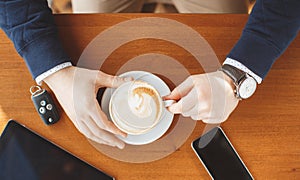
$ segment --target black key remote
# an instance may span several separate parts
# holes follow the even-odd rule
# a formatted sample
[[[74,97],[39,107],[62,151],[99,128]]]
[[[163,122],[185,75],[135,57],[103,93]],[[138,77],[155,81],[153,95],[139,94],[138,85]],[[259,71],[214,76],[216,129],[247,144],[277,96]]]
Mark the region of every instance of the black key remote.
[[[43,89],[39,86],[35,86],[31,87],[30,91],[32,95],[31,98],[37,111],[42,119],[46,125],[50,125],[56,123],[60,118],[60,116],[57,108],[52,98],[48,92],[44,89]],[[34,89],[36,89],[37,90],[33,92]]]

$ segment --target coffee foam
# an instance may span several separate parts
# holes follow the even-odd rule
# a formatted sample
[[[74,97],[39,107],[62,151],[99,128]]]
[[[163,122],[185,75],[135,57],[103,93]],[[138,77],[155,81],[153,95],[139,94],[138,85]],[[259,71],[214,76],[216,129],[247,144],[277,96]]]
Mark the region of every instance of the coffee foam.
[[[120,86],[113,95],[112,99],[113,103],[110,104],[111,117],[117,126],[124,131],[125,128],[125,132],[134,134],[137,131],[142,131],[146,132],[148,129],[153,127],[159,120],[162,112],[161,108],[162,104],[159,93],[150,85],[147,83],[138,81],[134,81],[136,82],[127,83]]]
[[[130,89],[129,94],[128,100],[128,104],[132,112],[132,113],[141,118],[145,118],[151,116],[151,115],[155,110],[156,108],[156,112],[158,112],[160,107],[160,103],[158,97],[159,96],[157,92],[152,87],[145,83],[138,83],[138,86],[135,82],[135,85]],[[156,114],[156,119],[157,117],[160,114]]]

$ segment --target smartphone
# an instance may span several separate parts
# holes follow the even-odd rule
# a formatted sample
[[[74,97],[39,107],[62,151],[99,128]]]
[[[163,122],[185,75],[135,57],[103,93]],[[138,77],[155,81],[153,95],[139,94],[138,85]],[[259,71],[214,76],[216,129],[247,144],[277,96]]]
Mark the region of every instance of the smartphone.
[[[100,170],[85,162],[47,140],[15,121],[10,119],[0,138],[0,180],[25,179],[35,180],[39,179],[50,180],[63,180],[67,179],[78,180],[84,179],[95,180],[93,179],[102,180],[114,180],[114,178]]]
[[[215,127],[197,139],[192,142],[192,148],[208,172],[212,179],[219,180],[219,179],[224,180],[252,180],[253,178],[251,174],[228,139],[221,127]]]

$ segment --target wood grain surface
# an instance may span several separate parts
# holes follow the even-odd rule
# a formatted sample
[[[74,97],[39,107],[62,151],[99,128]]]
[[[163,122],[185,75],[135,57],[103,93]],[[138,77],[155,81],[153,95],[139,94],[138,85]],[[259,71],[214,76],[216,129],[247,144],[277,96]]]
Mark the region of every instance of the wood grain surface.
[[[254,96],[248,100],[242,101],[226,122],[222,126],[234,146],[253,175],[257,179],[300,179],[300,82],[300,37],[298,36],[292,43],[286,51],[276,62],[266,78],[258,88]],[[65,114],[63,113],[60,121],[52,126],[45,126],[38,116],[30,99],[29,87],[35,84],[24,62],[15,50],[13,45],[1,30],[0,35],[0,130],[1,133],[9,119],[14,119],[23,124],[82,159],[120,180],[137,179],[160,179],[164,180],[175,179],[211,179],[190,147],[190,143],[201,134],[205,126],[201,121],[197,122],[196,128],[188,139],[180,148],[170,155],[162,159],[150,163],[136,164],[117,161],[100,153],[79,133]],[[84,49],[94,37],[111,26],[129,19],[144,17],[160,17],[172,19],[182,23],[194,29],[204,37],[214,50],[221,63],[238,39],[249,16],[236,14],[232,15],[168,14],[95,14],[93,15],[54,15],[63,45],[73,61],[76,62]],[[113,74],[120,68],[120,64],[131,58],[144,53],[155,52],[160,52],[176,59],[186,67],[191,74],[195,74],[203,72],[201,67],[188,52],[176,45],[163,41],[156,41],[152,39],[137,40],[122,46],[111,54],[101,69],[105,72]]]

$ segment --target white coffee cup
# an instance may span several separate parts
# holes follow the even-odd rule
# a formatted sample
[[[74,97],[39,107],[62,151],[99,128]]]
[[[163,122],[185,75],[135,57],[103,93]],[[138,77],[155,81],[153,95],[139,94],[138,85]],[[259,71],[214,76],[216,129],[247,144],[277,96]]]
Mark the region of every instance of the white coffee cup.
[[[146,82],[142,81],[133,81],[131,82],[127,82],[123,84],[114,91],[111,97],[109,104],[109,112],[111,119],[116,126],[121,130],[129,134],[133,135],[137,135],[146,133],[156,126],[162,118],[163,116],[164,109],[174,103],[176,101],[170,100],[163,101],[160,95],[156,89],[151,85]]]

